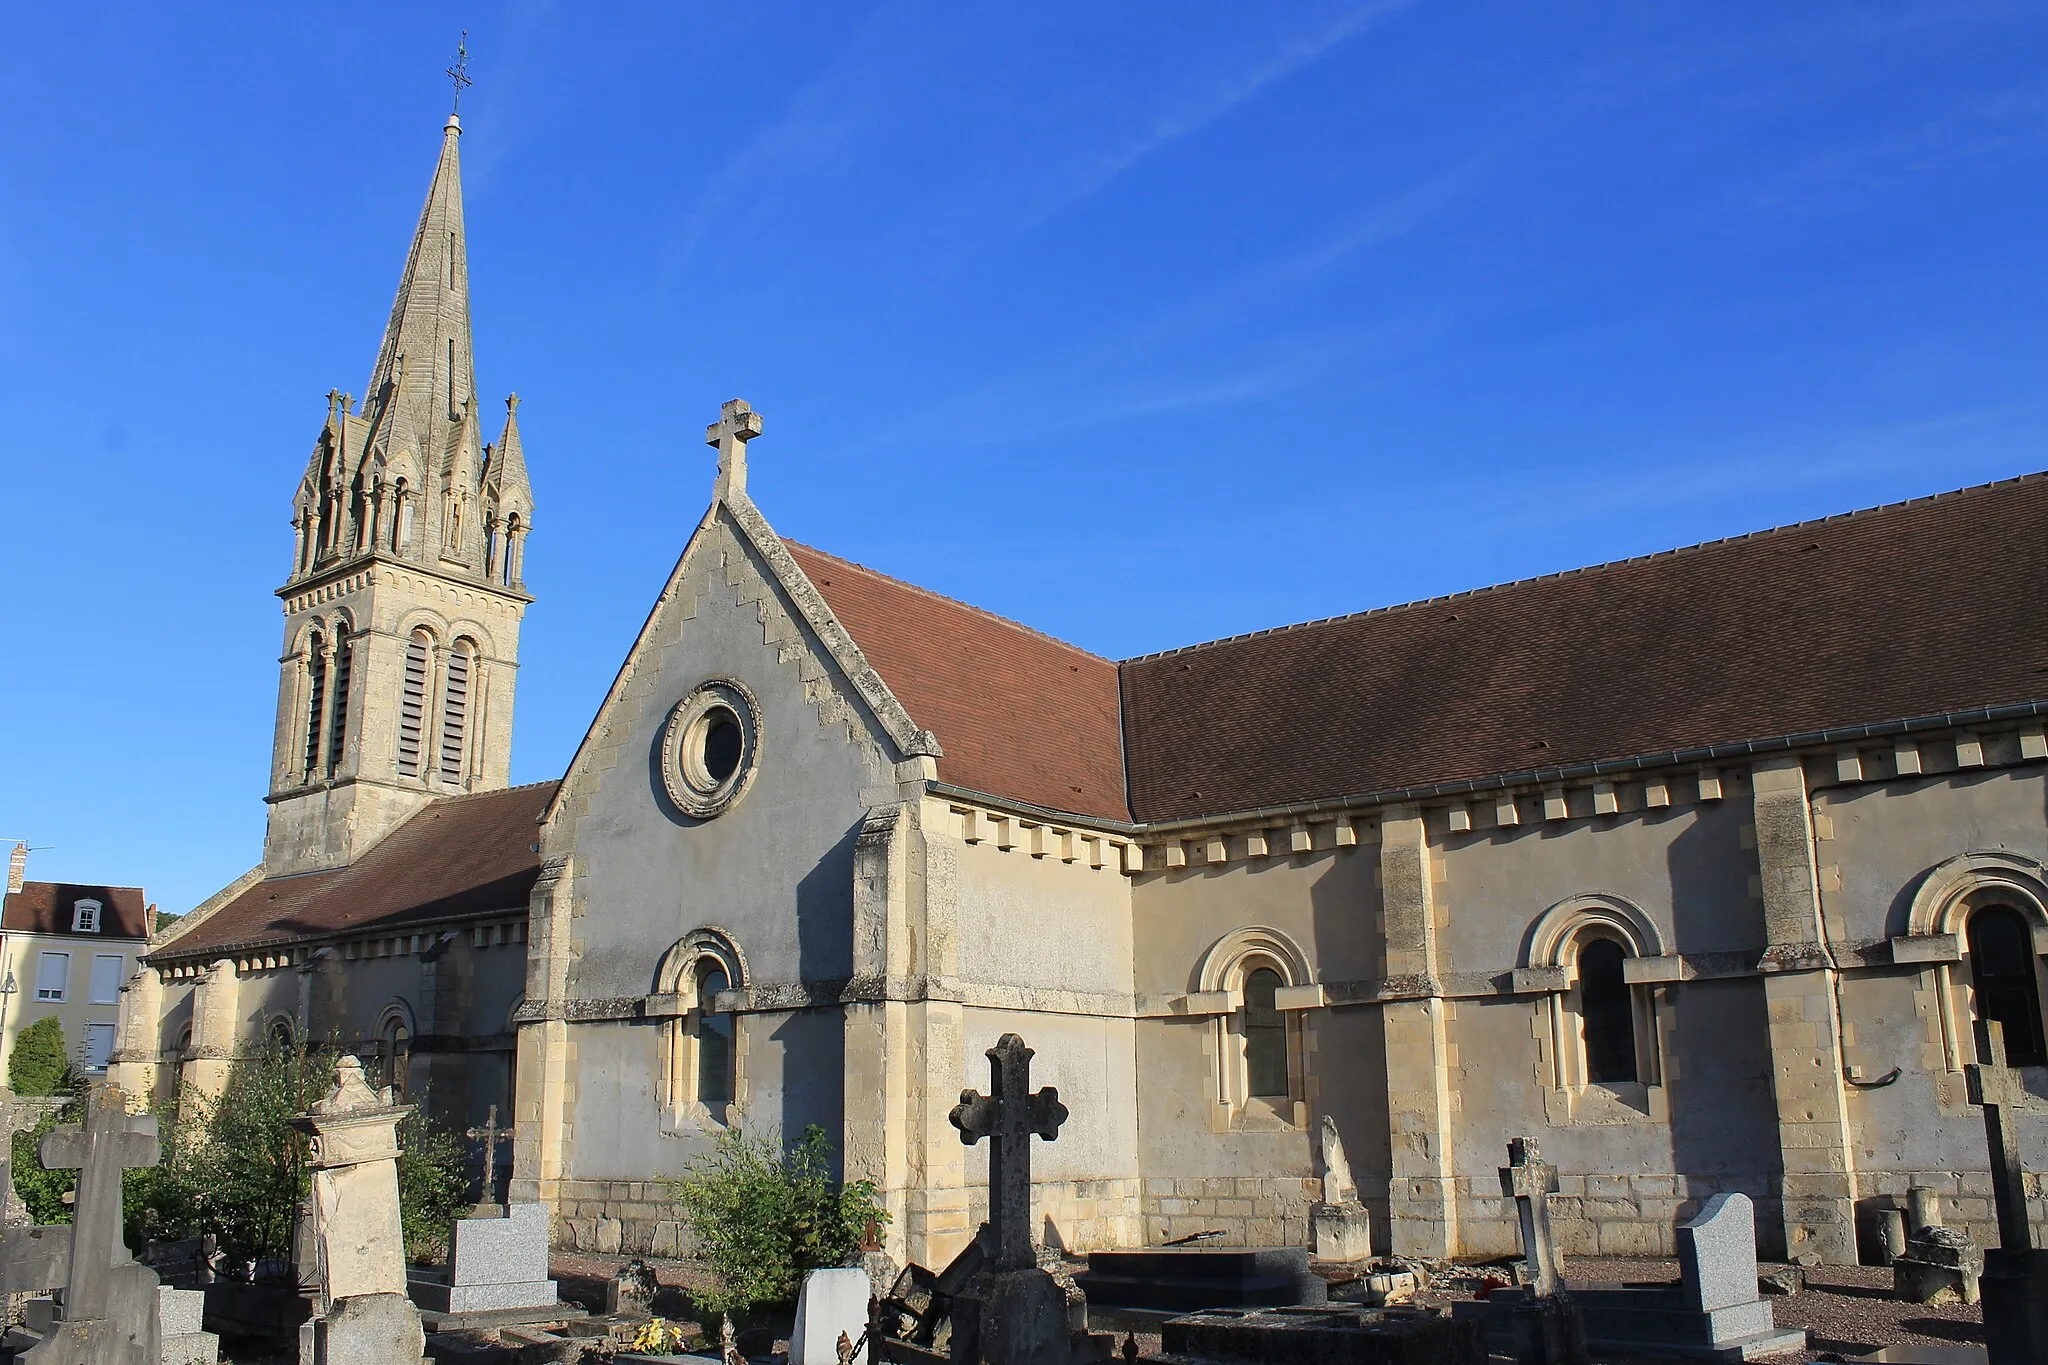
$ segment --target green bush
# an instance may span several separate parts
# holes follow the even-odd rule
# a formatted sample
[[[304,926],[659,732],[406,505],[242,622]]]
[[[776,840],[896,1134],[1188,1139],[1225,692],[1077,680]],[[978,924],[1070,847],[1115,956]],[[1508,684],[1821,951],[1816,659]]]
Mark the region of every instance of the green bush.
[[[437,1261],[446,1255],[452,1220],[468,1207],[467,1153],[455,1131],[426,1117],[426,1095],[419,1096],[419,1111],[402,1122],[399,1132],[401,1149],[397,1166],[402,1228],[407,1255],[414,1262]]]
[[[53,1096],[64,1092],[70,1069],[61,1022],[54,1016],[46,1016],[35,1021],[18,1034],[8,1059],[8,1085],[19,1096]]]
[[[72,1220],[72,1209],[63,1197],[75,1190],[77,1178],[76,1170],[46,1170],[40,1162],[37,1150],[42,1137],[60,1124],[78,1122],[78,1106],[74,1100],[62,1109],[45,1113],[33,1128],[14,1132],[11,1141],[12,1174],[15,1191],[22,1201],[32,1222],[38,1224],[69,1224]]]
[[[701,1308],[728,1319],[753,1307],[793,1303],[804,1271],[841,1264],[856,1250],[868,1222],[887,1222],[871,1181],[840,1184],[829,1179],[830,1143],[823,1128],[812,1124],[785,1152],[776,1141],[729,1128],[719,1134],[711,1151],[691,1164],[684,1178],[671,1187],[699,1259],[713,1283],[693,1296]]]

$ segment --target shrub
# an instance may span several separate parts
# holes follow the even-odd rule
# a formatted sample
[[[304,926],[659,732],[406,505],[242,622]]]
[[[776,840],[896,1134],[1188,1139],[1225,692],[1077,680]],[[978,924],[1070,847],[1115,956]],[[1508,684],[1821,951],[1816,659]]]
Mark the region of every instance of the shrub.
[[[415,1262],[437,1261],[446,1254],[451,1222],[468,1204],[467,1154],[455,1131],[426,1117],[426,1096],[422,1094],[419,1111],[402,1122],[399,1133],[401,1150],[397,1168],[402,1228],[407,1256]]]
[[[786,1151],[771,1139],[728,1128],[719,1134],[711,1151],[691,1164],[685,1176],[671,1187],[699,1259],[713,1283],[693,1297],[701,1308],[727,1319],[757,1306],[793,1302],[805,1270],[840,1265],[855,1251],[867,1223],[888,1221],[871,1182],[834,1183],[829,1176],[830,1143],[823,1128],[812,1124]]]
[[[18,1096],[55,1096],[64,1091],[70,1070],[61,1022],[54,1016],[46,1016],[37,1020],[19,1033],[8,1059],[8,1084]]]
[[[21,1199],[31,1221],[37,1224],[69,1224],[72,1220],[72,1209],[63,1197],[76,1189],[77,1171],[69,1169],[50,1171],[41,1166],[38,1149],[42,1137],[60,1124],[78,1121],[78,1107],[75,1100],[61,1109],[45,1113],[32,1128],[15,1132],[11,1140],[12,1175],[15,1192]]]

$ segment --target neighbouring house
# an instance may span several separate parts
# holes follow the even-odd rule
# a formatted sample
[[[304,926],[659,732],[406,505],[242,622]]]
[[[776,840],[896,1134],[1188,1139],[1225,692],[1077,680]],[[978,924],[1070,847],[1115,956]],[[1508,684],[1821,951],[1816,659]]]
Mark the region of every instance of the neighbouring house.
[[[86,1072],[103,1073],[115,1049],[121,989],[149,944],[150,914],[142,888],[27,880],[19,874],[27,851],[18,847],[0,918],[0,1059],[10,1055],[19,1031],[43,1017],[54,1016],[61,1022],[68,1052]]]

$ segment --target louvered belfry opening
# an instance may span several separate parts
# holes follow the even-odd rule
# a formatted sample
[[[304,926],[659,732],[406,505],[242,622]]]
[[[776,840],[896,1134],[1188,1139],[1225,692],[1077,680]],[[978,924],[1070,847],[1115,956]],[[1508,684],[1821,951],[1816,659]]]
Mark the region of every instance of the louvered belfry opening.
[[[326,700],[325,641],[316,631],[308,637],[307,655],[308,683],[303,770],[309,780],[316,772],[320,755],[321,725]]]
[[[439,773],[442,783],[459,784],[463,777],[464,736],[468,707],[472,658],[470,645],[464,640],[449,652],[442,711]]]
[[[428,638],[422,633],[416,633],[409,639],[405,656],[398,743],[398,769],[401,776],[416,777],[421,775],[421,756],[425,718],[425,703],[430,655]]]
[[[337,630],[332,667],[332,712],[330,717],[327,768],[330,775],[340,770],[347,740],[348,708],[352,659],[354,648],[353,637]]]

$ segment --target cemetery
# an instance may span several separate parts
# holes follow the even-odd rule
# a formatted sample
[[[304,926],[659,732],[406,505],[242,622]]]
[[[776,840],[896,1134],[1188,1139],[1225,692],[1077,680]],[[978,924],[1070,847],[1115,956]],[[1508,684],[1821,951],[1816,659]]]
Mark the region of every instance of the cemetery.
[[[725,1230],[699,1213],[695,1254],[660,1263],[555,1256],[545,1207],[499,1199],[496,1113],[470,1134],[481,1199],[448,1218],[437,1264],[409,1254],[401,1197],[402,1126],[415,1111],[372,1084],[357,1057],[316,1057],[321,1084],[287,1125],[303,1141],[303,1185],[288,1262],[234,1264],[214,1234],[167,1240],[145,1234],[132,1254],[123,1233],[123,1180],[157,1169],[165,1154],[157,1115],[133,1113],[121,1089],[103,1081],[84,1090],[32,1144],[38,1171],[76,1174],[69,1222],[31,1223],[11,1200],[0,1255],[10,1310],[3,1350],[30,1365],[197,1365],[286,1359],[305,1365],[439,1361],[483,1365],[707,1359],[727,1365],[828,1365],[942,1361],[966,1365],[1083,1365],[1114,1360],[1262,1365],[1463,1365],[1695,1360],[1845,1360],[2002,1365],[2048,1361],[2048,1254],[2032,1246],[2014,1124],[2025,1096],[1994,1022],[1977,1039],[1986,1062],[1968,1067],[1969,1101],[1982,1112],[2001,1236],[1992,1247],[1946,1225],[1933,1176],[1881,1222],[1884,1266],[1849,1271],[1759,1266],[1753,1201],[1738,1191],[1711,1195],[1675,1227],[1676,1263],[1562,1257],[1551,1223],[1561,1175],[1532,1136],[1512,1140],[1498,1178],[1523,1254],[1479,1265],[1372,1255],[1336,1125],[1323,1127],[1324,1195],[1310,1246],[1244,1247],[1197,1234],[1177,1244],[1070,1257],[1033,1235],[1032,1147],[1057,1141],[1072,1116],[1055,1088],[1031,1086],[1032,1049],[1012,1033],[988,1050],[989,1089],[964,1092],[948,1117],[962,1145],[988,1144],[989,1218],[963,1252],[940,1268],[898,1263],[880,1249],[879,1220],[863,1188],[831,1186],[810,1154],[778,1155],[772,1143],[736,1144],[723,1175],[810,1190],[809,1223],[829,1204],[849,1236],[769,1266],[774,1210]],[[678,1192],[683,1213],[708,1207],[706,1191]],[[721,1251],[723,1235],[756,1239],[737,1257]]]

